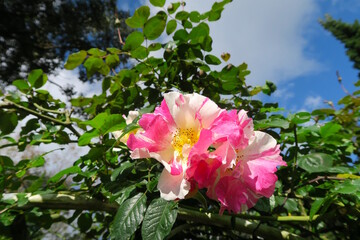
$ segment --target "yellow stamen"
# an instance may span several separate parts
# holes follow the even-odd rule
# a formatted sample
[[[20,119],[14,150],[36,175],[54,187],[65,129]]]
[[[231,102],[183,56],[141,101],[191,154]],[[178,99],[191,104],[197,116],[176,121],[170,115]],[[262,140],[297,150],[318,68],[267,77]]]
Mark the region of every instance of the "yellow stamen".
[[[198,132],[191,128],[185,129],[178,128],[174,134],[173,136],[172,143],[174,150],[178,152],[181,157],[184,145],[188,145],[191,147],[197,142],[199,137]]]

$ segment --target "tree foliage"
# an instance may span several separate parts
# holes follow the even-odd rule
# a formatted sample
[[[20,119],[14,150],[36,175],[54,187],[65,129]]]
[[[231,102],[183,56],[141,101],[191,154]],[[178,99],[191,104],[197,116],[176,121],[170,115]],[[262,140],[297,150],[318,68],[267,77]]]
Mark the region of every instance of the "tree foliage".
[[[263,86],[250,86],[246,84],[246,76],[250,73],[245,63],[234,65],[230,63],[230,53],[219,56],[211,55],[212,45],[211,30],[207,22],[220,20],[223,9],[231,0],[224,0],[214,4],[206,13],[190,12],[180,7],[182,2],[175,2],[152,15],[148,6],[139,7],[126,23],[135,29],[120,47],[96,48],[80,50],[69,55],[64,67],[71,69],[81,66],[85,67],[88,78],[98,73],[102,78],[102,93],[89,97],[71,98],[71,108],[41,88],[48,81],[45,73],[38,69],[31,71],[25,79],[19,79],[13,83],[19,91],[1,93],[0,113],[1,149],[16,145],[19,152],[26,151],[26,146],[41,146],[52,143],[60,146],[74,144],[88,152],[78,159],[62,156],[73,163],[71,167],[63,169],[53,176],[37,175],[34,169],[47,165],[47,153],[17,162],[2,153],[0,157],[0,228],[1,238],[7,239],[21,233],[21,238],[39,238],[57,222],[76,225],[77,232],[87,239],[128,239],[151,238],[161,239],[167,236],[174,239],[192,238],[247,239],[258,236],[268,239],[356,239],[359,234],[359,203],[360,197],[359,154],[359,123],[360,91],[347,95],[339,101],[340,109],[330,107],[307,112],[281,114],[282,109],[275,103],[265,103],[252,97],[262,93],[270,95],[277,87],[269,81]],[[136,109],[142,114],[153,111],[160,102],[164,93],[174,89],[183,92],[197,92],[210,98],[224,109],[245,109],[254,120],[255,129],[266,132],[276,138],[281,147],[282,155],[288,166],[280,168],[277,173],[278,180],[273,197],[260,199],[255,207],[244,213],[219,215],[219,204],[207,198],[202,190],[184,200],[169,202],[162,200],[156,187],[162,168],[161,164],[153,159],[131,160],[128,147],[113,137],[112,132],[122,130],[123,136],[138,128],[137,119],[127,124],[122,115]],[[124,55],[132,58],[138,63],[126,69],[119,69],[120,59]],[[9,136],[18,125],[21,130],[18,139]],[[72,113],[75,108],[82,108],[86,116],[78,116]],[[168,42],[162,43],[159,38],[164,33],[172,36]],[[152,0],[153,6],[162,6],[164,1]],[[221,69],[213,67],[221,63],[225,66]],[[67,208],[76,210],[66,214]]]
[[[360,70],[360,25],[358,21],[359,20],[355,20],[353,24],[346,23],[339,20],[334,20],[331,16],[327,15],[325,19],[320,21],[320,22],[325,29],[332,33],[332,35],[344,44],[346,49],[347,49],[346,53],[352,62],[354,62],[354,68]],[[359,75],[360,78],[360,72]]]
[[[0,56],[1,60],[0,69],[0,80],[8,84],[20,77],[20,73],[27,73],[31,70],[41,68],[44,72],[49,73],[58,67],[61,67],[65,58],[69,53],[83,49],[89,49],[93,47],[101,48],[112,47],[119,47],[116,19],[122,20],[128,17],[128,12],[118,11],[115,0],[93,0],[89,1],[79,0],[73,1],[69,0],[61,1],[55,1],[43,0],[29,1],[25,4],[20,0],[6,0],[0,2]],[[117,23],[122,29],[123,37],[127,36],[130,29],[126,27],[124,22]],[[127,59],[121,55],[121,62],[125,63]],[[83,76],[82,80],[87,80]]]

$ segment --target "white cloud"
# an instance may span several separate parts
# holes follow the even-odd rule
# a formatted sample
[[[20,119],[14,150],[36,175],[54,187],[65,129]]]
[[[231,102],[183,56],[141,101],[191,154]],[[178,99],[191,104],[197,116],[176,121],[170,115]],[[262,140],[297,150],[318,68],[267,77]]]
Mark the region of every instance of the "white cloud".
[[[92,96],[95,94],[101,94],[101,81],[92,83],[84,82],[79,79],[78,75],[78,71],[76,70],[71,71],[63,69],[58,70],[54,71],[54,73],[48,76],[49,80],[50,80],[63,87],[69,86],[73,86],[77,97],[81,94],[88,97]],[[42,88],[48,90],[55,99],[59,99],[62,101],[66,102],[66,97],[59,87],[48,83]]]
[[[319,96],[309,96],[305,99],[304,106],[305,108],[310,109],[315,109],[319,107],[323,104],[323,99]]]
[[[252,84],[263,84],[267,79],[276,83],[293,79],[316,71],[322,66],[317,61],[307,56],[305,52],[308,45],[305,38],[305,35],[312,24],[317,23],[316,15],[318,8],[315,1],[307,0],[296,0],[292,1],[282,0],[275,0],[271,1],[263,0],[242,0],[240,1],[235,1],[225,6],[222,17],[219,21],[210,23],[211,36],[213,37],[213,53],[219,57],[223,52],[231,52],[231,57],[230,62],[236,65],[247,62],[252,73],[247,80]],[[186,2],[185,10],[189,12],[195,10],[202,12],[208,11],[215,1],[213,0],[190,0]]]

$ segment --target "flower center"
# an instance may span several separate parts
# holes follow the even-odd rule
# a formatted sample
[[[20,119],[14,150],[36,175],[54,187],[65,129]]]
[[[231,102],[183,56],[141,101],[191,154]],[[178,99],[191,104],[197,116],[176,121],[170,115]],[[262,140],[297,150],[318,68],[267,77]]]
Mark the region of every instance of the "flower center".
[[[175,151],[176,151],[180,154],[178,155],[182,155],[184,145],[188,145],[188,147],[191,147],[197,142],[199,137],[197,131],[191,128],[184,129],[178,128],[175,132],[173,136],[172,143],[172,145]]]

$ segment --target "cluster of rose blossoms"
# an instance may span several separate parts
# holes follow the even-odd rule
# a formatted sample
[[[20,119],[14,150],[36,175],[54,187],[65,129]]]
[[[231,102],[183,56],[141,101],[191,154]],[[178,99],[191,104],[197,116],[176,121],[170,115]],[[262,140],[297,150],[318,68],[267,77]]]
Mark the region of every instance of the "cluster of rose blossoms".
[[[248,209],[254,206],[260,197],[269,197],[273,194],[277,178],[275,174],[278,166],[287,166],[280,155],[280,150],[275,139],[268,134],[253,130],[253,123],[244,110],[238,112],[234,110],[228,111],[221,109],[212,101],[208,98],[197,94],[183,94],[176,92],[165,93],[161,106],[157,107],[153,113],[142,115],[139,121],[140,130],[128,136],[127,145],[131,151],[132,159],[147,158],[154,158],[163,164],[164,168],[159,179],[158,186],[162,198],[168,200],[183,199],[199,189],[207,188],[207,197],[221,202],[221,213],[225,210],[237,213]],[[132,113],[131,120],[137,115]]]

